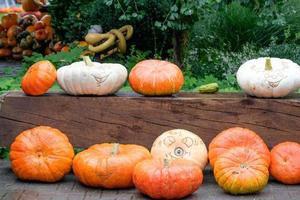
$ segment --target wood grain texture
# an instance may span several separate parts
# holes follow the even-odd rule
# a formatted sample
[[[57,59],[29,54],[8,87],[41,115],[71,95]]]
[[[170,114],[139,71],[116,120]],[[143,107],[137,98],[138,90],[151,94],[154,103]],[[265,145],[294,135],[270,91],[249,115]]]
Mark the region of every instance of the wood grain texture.
[[[38,97],[29,97],[20,92],[12,92],[2,96],[0,111],[0,146],[9,146],[17,134],[26,129],[41,125],[56,127],[68,135],[75,147],[87,147],[93,144],[107,142],[132,143],[144,145],[149,148],[152,144],[155,138],[163,132],[171,129],[180,128],[189,130],[197,134],[208,144],[214,136],[224,129],[237,126],[246,127],[256,131],[267,143],[271,147],[280,142],[288,140],[300,142],[300,96],[297,95],[282,99],[262,99],[254,98],[241,94],[227,94],[204,95],[192,93],[182,93],[172,97],[144,97],[131,93],[119,93],[115,96],[99,97],[80,97],[70,96],[59,93],[52,93]]]
[[[0,200],[76,200],[74,199],[83,200],[129,200],[133,199],[142,200],[151,199],[139,193],[136,189],[106,190],[99,188],[89,188],[82,185],[76,180],[73,174],[69,174],[60,182],[52,184],[33,182],[23,182],[17,179],[10,169],[10,163],[7,161],[0,160]],[[262,192],[253,195],[235,196],[224,193],[214,180],[212,169],[208,168],[204,172],[204,183],[194,194],[186,198],[188,200],[197,200],[201,199],[206,200],[282,200],[299,200],[300,192],[300,185],[294,185],[286,186],[274,181],[273,179],[270,179],[268,185]]]

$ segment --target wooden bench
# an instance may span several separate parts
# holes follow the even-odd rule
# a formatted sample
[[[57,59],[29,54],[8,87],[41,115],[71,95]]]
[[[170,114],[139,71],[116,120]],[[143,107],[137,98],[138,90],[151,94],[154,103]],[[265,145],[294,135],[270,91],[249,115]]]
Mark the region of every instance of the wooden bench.
[[[192,93],[181,93],[172,97],[144,97],[131,93],[119,93],[114,96],[100,97],[80,97],[70,96],[60,93],[51,93],[43,96],[35,97],[26,96],[21,92],[10,92],[1,96],[0,113],[0,146],[9,146],[17,134],[26,129],[40,125],[46,125],[55,127],[67,134],[74,146],[79,147],[87,147],[95,143],[112,142],[140,144],[150,148],[155,138],[163,132],[171,129],[180,128],[189,130],[199,135],[208,145],[212,138],[221,131],[230,127],[240,126],[249,128],[259,133],[270,147],[280,142],[288,140],[300,142],[300,94],[282,99],[264,99],[254,98],[238,93],[230,93],[207,95]]]

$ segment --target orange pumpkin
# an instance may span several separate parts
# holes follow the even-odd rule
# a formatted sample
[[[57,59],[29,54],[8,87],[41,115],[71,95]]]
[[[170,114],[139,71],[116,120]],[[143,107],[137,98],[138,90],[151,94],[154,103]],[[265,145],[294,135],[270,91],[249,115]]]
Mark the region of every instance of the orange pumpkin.
[[[215,163],[214,170],[214,175],[217,182],[220,187],[225,191],[232,194],[249,194],[258,192],[262,190],[266,185],[268,181],[269,177],[269,170],[268,172],[269,163],[255,151],[255,150],[243,147],[235,147],[220,155],[217,159]]]
[[[184,78],[182,72],[179,67],[172,63],[166,61],[156,60],[145,60],[138,63],[131,71],[129,77],[129,81],[132,88],[135,92],[145,95],[150,96],[169,95],[174,94],[179,92],[184,82]]]
[[[63,178],[71,169],[72,164],[72,160],[74,156],[74,152],[73,148],[68,139],[62,132],[57,129],[45,126],[40,126],[35,128],[27,130],[19,134],[15,139],[11,146],[10,153],[11,166],[13,171],[18,178],[22,180],[38,181],[49,182],[55,182]]]
[[[261,137],[254,132],[246,128],[237,127],[233,127],[223,131],[216,136],[209,145],[209,158],[210,164],[213,168],[214,167],[214,163],[216,160],[218,156],[230,149],[237,146],[242,147],[247,147],[255,150],[265,159],[267,163],[270,163],[270,152],[267,146],[261,138]]]
[[[300,144],[299,144],[295,142],[285,142],[277,145],[271,150],[271,159],[270,172],[273,177],[277,180],[285,184],[300,184]]]
[[[46,14],[47,15],[44,15],[41,19],[41,20],[45,25],[46,26],[51,26],[51,18],[52,20],[51,16]]]
[[[5,58],[11,56],[11,52],[12,53],[10,49],[6,48],[0,48],[0,58]]]
[[[1,23],[2,27],[6,28],[4,29],[9,29],[10,27],[14,25],[18,25],[18,15],[16,14],[8,14],[4,16],[3,16],[1,20]]]
[[[196,164],[191,161],[186,160],[182,159],[170,160],[148,159],[137,164],[134,170],[133,176],[133,180],[136,188],[142,193],[147,195],[155,199],[180,199],[185,197],[191,194],[197,190],[200,186],[202,184],[203,178],[202,170]]]
[[[56,77],[56,70],[54,66],[50,61],[44,60],[45,61],[40,61],[32,65],[28,70],[24,76],[21,83],[22,90],[28,95],[41,95],[47,92],[50,87],[55,83]]]
[[[21,3],[22,3],[22,7],[24,11],[39,11],[40,8],[45,4],[45,0],[22,0]]]
[[[132,177],[133,170],[136,164],[142,160],[150,158],[150,154],[148,150],[142,146],[134,145],[110,144],[107,143],[103,144],[97,144],[92,146],[86,150],[76,155],[73,162],[73,170],[75,175],[79,181],[85,185],[95,187],[102,187],[111,189],[116,188],[127,188],[133,186]]]
[[[66,45],[67,46],[65,46],[60,50],[63,52],[69,52],[70,51],[70,47]]]
[[[38,29],[40,30],[36,30],[34,34],[36,40],[41,41],[46,40],[48,36],[45,30],[46,29]]]
[[[10,27],[7,32],[7,37],[10,39],[15,39],[18,34],[22,32],[22,28],[17,25],[14,25]]]

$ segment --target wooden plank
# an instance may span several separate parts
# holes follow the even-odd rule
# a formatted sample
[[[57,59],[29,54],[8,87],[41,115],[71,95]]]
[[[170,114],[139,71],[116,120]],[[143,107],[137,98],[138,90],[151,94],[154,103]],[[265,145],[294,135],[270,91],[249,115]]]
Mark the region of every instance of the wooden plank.
[[[288,140],[300,142],[300,94],[281,99],[262,99],[249,97],[239,93],[227,94],[204,95],[193,93],[184,93],[171,97],[144,97],[131,93],[119,93],[115,96],[99,97],[92,96],[88,97],[78,97],[70,96],[60,93],[52,93],[38,97],[29,97],[20,92],[11,92],[2,97],[2,101],[0,113],[0,146],[9,146],[16,135],[23,130],[40,125],[47,125],[58,128],[68,135],[75,147],[86,147],[96,143],[108,142],[135,143],[150,147],[155,138],[164,131],[176,128],[186,129],[196,133],[208,144],[214,136],[224,129],[237,126],[247,127],[259,133],[267,143],[271,147],[280,142]]]
[[[76,199],[85,200],[128,200],[132,199],[143,200],[149,199],[134,189],[112,190],[107,190],[99,188],[88,188],[78,183],[72,173],[67,175],[63,180],[57,183],[50,183],[52,184],[33,182],[23,182],[18,180],[9,168],[9,162],[7,161],[0,160],[0,175],[5,174],[8,178],[5,179],[5,186],[0,178],[0,200],[12,200],[23,199],[48,200],[52,199],[59,200],[72,200]],[[204,172],[204,183],[194,194],[185,199],[190,200],[195,200],[199,199],[212,200],[257,200],[280,200],[284,199],[293,200],[299,200],[300,192],[300,185],[294,185],[286,186],[274,181],[273,179],[270,179],[267,186],[262,192],[252,195],[234,196],[224,193],[214,180],[213,174],[210,168],[207,168]]]

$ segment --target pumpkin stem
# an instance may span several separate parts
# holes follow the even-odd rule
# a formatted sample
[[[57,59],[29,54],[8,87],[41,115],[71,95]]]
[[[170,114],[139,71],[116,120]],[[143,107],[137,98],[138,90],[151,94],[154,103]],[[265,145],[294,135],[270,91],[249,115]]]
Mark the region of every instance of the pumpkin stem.
[[[87,67],[88,66],[93,66],[94,65],[92,61],[89,56],[84,56],[82,57]]]
[[[167,167],[169,166],[170,162],[171,161],[167,158],[164,158],[164,166]]]
[[[272,70],[271,58],[270,60],[270,58],[266,58],[265,66],[265,70],[269,70],[268,71]]]
[[[116,155],[119,153],[119,145],[121,144],[117,143],[114,143],[112,149],[111,155],[115,156]]]

